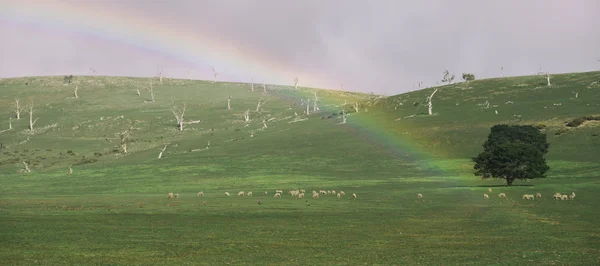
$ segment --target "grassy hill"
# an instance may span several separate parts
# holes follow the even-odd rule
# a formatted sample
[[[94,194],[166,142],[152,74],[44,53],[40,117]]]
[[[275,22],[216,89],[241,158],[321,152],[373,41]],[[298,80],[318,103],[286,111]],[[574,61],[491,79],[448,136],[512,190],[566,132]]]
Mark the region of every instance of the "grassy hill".
[[[369,264],[576,264],[587,265],[600,263],[599,215],[593,202],[600,196],[599,121],[589,121],[572,128],[564,124],[579,117],[600,115],[600,72],[553,75],[550,88],[542,76],[491,79],[441,86],[433,98],[433,115],[428,116],[425,100],[433,88],[385,98],[365,94],[268,85],[266,96],[260,86],[251,91],[250,84],[180,80],[152,80],[155,102],[149,94],[150,78],[74,77],[72,84],[64,84],[63,77],[33,77],[0,80],[0,143],[0,194],[0,263],[5,264],[224,264],[312,264],[326,262],[338,265]],[[548,178],[505,187],[499,180],[480,180],[473,176],[470,158],[478,154],[491,126],[498,123],[535,124],[548,134],[550,144]],[[34,130],[28,130],[29,114],[23,110],[19,120],[12,117],[16,97],[22,106],[34,103]],[[186,104],[186,110],[184,131],[178,131],[172,108]],[[311,190],[345,190],[346,194],[342,199],[328,194],[313,200]],[[352,103],[359,102],[359,113],[351,112],[343,125],[340,113],[344,101],[348,112]],[[577,192],[576,200],[554,202],[551,194]],[[131,128],[126,155],[121,150],[119,133]],[[292,199],[287,190],[306,189],[306,199]],[[521,200],[521,194],[540,192],[545,197],[532,201]],[[312,113],[314,91],[319,99],[319,111]],[[311,97],[311,113],[306,116],[304,102]],[[481,198],[490,186],[494,191],[488,201]],[[181,194],[180,199],[166,199],[168,191]],[[510,198],[504,201],[493,195],[504,191]],[[19,174],[25,161],[32,172]],[[254,196],[236,196],[239,191],[252,191]],[[276,189],[285,190],[281,198],[272,197]],[[249,110],[250,122],[244,122],[244,111]],[[71,98],[77,85],[79,98]],[[258,101],[267,101],[257,112]],[[416,193],[423,193],[423,200],[417,200]],[[167,145],[162,159],[157,155]],[[204,191],[205,197],[195,196],[198,191]],[[231,94],[231,110],[226,109]],[[66,174],[72,164],[73,174]]]

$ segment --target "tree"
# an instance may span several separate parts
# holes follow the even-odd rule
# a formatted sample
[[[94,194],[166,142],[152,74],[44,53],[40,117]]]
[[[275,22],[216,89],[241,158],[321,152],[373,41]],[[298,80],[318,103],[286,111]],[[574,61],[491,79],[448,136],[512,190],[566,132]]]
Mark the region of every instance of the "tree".
[[[462,75],[462,79],[468,82],[471,81],[475,80],[475,75],[470,73],[463,73]]]
[[[545,178],[545,174],[549,169],[546,163],[544,156],[548,151],[549,147],[545,134],[543,134],[536,128],[530,125],[509,125],[504,124],[493,126],[487,140],[483,145],[484,151],[472,160],[475,162],[474,168],[476,176],[480,176],[485,179],[490,178],[498,178],[505,179],[509,187],[515,179],[524,179]]]
[[[447,69],[443,72],[443,80],[442,78],[441,82],[445,82],[449,84],[450,84],[454,81],[455,75],[453,74],[451,75]]]

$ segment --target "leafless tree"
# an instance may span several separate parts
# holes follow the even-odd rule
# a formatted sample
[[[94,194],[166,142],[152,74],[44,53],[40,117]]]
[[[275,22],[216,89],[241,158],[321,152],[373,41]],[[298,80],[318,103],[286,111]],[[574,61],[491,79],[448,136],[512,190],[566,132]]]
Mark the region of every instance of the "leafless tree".
[[[342,107],[342,120],[341,124],[346,124],[347,122],[347,113],[345,111],[345,102],[344,105]]]
[[[315,112],[319,110],[317,103],[319,99],[317,96],[316,90],[314,93],[313,108],[313,112]]]
[[[162,85],[163,79],[163,70],[161,69],[157,69],[157,74],[159,78],[159,81]]]
[[[547,82],[547,86],[550,87],[551,85],[549,72],[547,72],[546,75]]]
[[[294,80],[294,89],[297,89],[297,86],[299,79],[297,76]]]
[[[69,169],[67,173],[69,175],[71,175],[73,172],[72,165],[69,165]]]
[[[307,98],[306,112],[305,110],[306,115],[309,115],[310,113],[310,98]]]
[[[150,85],[147,89],[150,93],[151,98],[150,102],[153,103],[155,102],[155,100],[153,88],[153,84],[152,80],[150,81]]]
[[[132,130],[134,129],[132,125],[130,128],[124,131],[119,133],[120,139],[120,147],[122,151],[122,153],[126,154],[128,153],[127,146],[127,142]]]
[[[267,88],[265,83],[263,83],[263,92],[266,96],[267,92]]]
[[[230,104],[232,97],[230,94],[227,101],[227,110],[231,110],[231,106]]]
[[[19,104],[19,99],[17,98],[15,98],[16,104],[14,111],[16,116],[16,119],[20,119],[20,116],[22,109]]]
[[[158,156],[158,159],[161,159],[164,151],[165,151],[168,145],[167,143],[160,152]]]
[[[264,102],[262,98],[260,99],[259,100],[257,104],[256,110],[254,111],[259,112],[260,108],[268,101],[264,100]]]
[[[28,165],[25,161],[22,162],[24,166],[24,168],[19,172],[24,173],[30,173],[31,171]]]
[[[501,66],[501,76],[504,77],[504,68],[505,67]]]
[[[139,97],[141,94],[139,88],[136,88],[136,93]]]
[[[244,120],[245,122],[249,122],[250,120],[249,115],[249,111],[250,113],[249,109],[245,111],[244,114]]]
[[[188,79],[191,80],[192,80],[192,70],[189,70]]]
[[[10,117],[9,120],[9,130],[12,130],[12,117]]]
[[[264,129],[268,128],[266,122],[267,122],[263,117],[263,125],[262,129],[264,130]]]
[[[251,81],[251,91],[254,92],[254,82],[252,78]]]
[[[76,84],[76,87],[74,89],[74,98],[78,98],[78,87]]]
[[[440,81],[450,84],[452,83],[455,77],[455,75],[449,73],[448,69],[446,69],[443,73],[443,79]]]
[[[212,67],[213,75],[214,78],[213,83],[216,83],[218,73],[216,71],[214,67]]]
[[[355,102],[354,107],[352,108],[354,108],[356,113],[360,112],[359,111],[359,106],[358,102]]]
[[[33,102],[30,102],[28,111],[27,111],[29,114],[29,129],[32,130],[35,128],[33,127],[35,123],[38,119],[37,117],[34,121],[33,118],[33,112],[34,114],[33,105],[34,107]]]
[[[184,117],[184,115],[186,110],[186,106],[185,102],[181,108],[180,108],[176,106],[173,106],[171,110],[175,117],[177,121],[179,131],[183,131]]]
[[[432,115],[433,104],[432,103],[432,99],[434,95],[438,90],[438,88],[435,88],[435,89],[432,94],[428,97],[427,96],[428,108],[428,114],[431,115]]]

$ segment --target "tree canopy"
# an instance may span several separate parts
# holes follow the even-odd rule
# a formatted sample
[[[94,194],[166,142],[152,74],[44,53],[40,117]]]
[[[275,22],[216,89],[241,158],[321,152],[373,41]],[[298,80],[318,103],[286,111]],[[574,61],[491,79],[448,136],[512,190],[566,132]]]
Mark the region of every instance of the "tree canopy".
[[[541,133],[537,128],[529,125],[508,125],[505,124],[493,126],[487,140],[483,145],[484,151],[477,156],[474,160],[475,175],[484,178],[504,178],[509,186],[517,179],[524,179],[545,178],[545,174],[549,169],[546,163],[544,156],[548,151],[550,144],[547,142],[546,135]]]

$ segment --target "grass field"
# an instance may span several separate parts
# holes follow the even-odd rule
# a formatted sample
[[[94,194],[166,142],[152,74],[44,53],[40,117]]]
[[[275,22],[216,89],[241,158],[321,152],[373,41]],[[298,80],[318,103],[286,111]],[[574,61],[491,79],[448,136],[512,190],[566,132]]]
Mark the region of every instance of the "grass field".
[[[269,85],[267,96],[258,87],[253,93],[248,84],[177,80],[153,81],[156,102],[148,103],[150,78],[75,77],[72,84],[65,85],[62,77],[33,77],[0,80],[0,194],[0,265],[107,265],[220,265],[224,264],[341,265],[395,265],[406,264],[463,265],[592,265],[600,263],[600,215],[597,211],[600,185],[600,121],[589,121],[576,128],[565,127],[565,122],[581,116],[600,115],[600,72],[553,75],[552,87],[545,86],[545,77],[534,76],[491,79],[441,86],[433,99],[433,115],[428,117],[425,100],[433,88],[385,98],[364,94]],[[479,153],[492,125],[501,123],[538,125],[547,134],[551,147],[547,157],[550,170],[546,179],[522,182],[506,188],[501,180],[482,180],[473,176],[471,158]],[[19,97],[21,106],[34,102],[34,131],[28,130],[29,114],[23,111],[19,120],[14,118],[14,99]],[[171,106],[186,103],[185,121],[201,120],[178,131]],[[340,124],[340,105],[360,102],[360,112],[349,114],[347,124]],[[312,98],[317,91],[320,111],[306,115],[300,99]],[[306,199],[294,199],[285,192],[281,199],[272,197],[276,190],[307,189]],[[347,192],[341,199],[328,195],[313,200],[310,191],[322,189]],[[119,151],[119,134],[133,125],[126,155]],[[575,201],[555,201],[550,197],[556,192],[566,193],[577,192]],[[521,194],[540,192],[544,197],[531,201],[521,200]],[[254,197],[237,196],[238,191],[253,191]],[[25,160],[32,172],[19,174]],[[489,200],[481,198],[488,188],[494,189]],[[180,193],[179,199],[167,199],[167,192]],[[267,101],[259,111],[254,111],[260,98]],[[495,196],[502,191],[509,195],[506,201]],[[244,123],[245,110],[250,110],[250,123]],[[79,99],[70,98],[77,84]],[[232,110],[225,109],[230,94]],[[156,156],[168,144],[162,159]],[[417,200],[416,193],[423,193],[424,199]],[[205,197],[196,197],[198,191],[204,191]],[[69,164],[75,172],[68,176]]]

